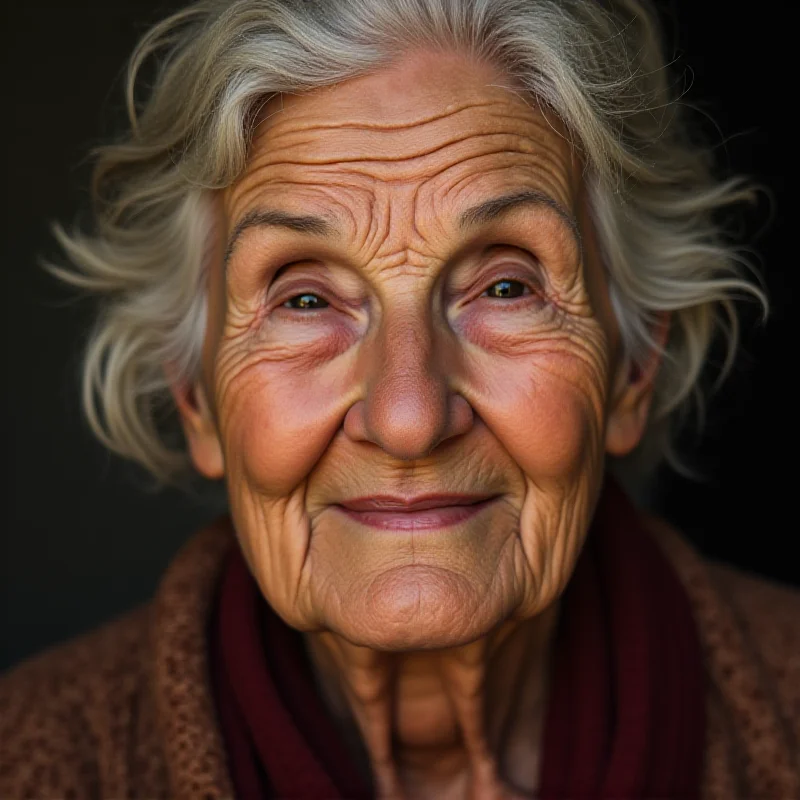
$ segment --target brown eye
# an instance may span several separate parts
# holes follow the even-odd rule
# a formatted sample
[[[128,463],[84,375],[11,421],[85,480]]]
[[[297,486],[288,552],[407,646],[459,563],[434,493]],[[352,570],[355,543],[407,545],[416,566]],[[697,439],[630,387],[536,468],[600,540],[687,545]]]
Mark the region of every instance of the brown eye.
[[[312,293],[304,293],[291,298],[283,303],[283,307],[302,310],[313,310],[325,308],[329,305],[324,299]]]
[[[486,291],[486,295],[491,298],[498,298],[502,299],[519,297],[523,295],[525,290],[525,285],[520,281],[508,279],[503,279],[491,285]]]

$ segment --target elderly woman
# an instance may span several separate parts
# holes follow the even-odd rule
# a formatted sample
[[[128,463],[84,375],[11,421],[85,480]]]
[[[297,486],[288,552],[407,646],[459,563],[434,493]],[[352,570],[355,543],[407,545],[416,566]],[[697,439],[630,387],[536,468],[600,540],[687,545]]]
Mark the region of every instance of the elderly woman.
[[[641,0],[206,0],[156,25],[133,55],[128,86],[129,134],[101,151],[96,174],[97,224],[93,233],[58,234],[77,270],[60,274],[106,298],[85,362],[84,400],[92,426],[109,447],[171,480],[187,467],[226,486],[229,513],[195,536],[170,566],[151,604],[89,635],[20,666],[4,678],[0,693],[1,797],[484,798],[798,797],[800,715],[799,594],[703,559],[680,534],[634,507],[623,489],[668,458],[673,422],[694,391],[716,329],[735,330],[734,295],[764,296],[741,276],[716,222],[720,209],[750,196],[741,181],[715,182],[708,154],[694,145],[672,94],[652,10]],[[151,57],[159,65],[146,100],[134,93],[137,71]],[[180,419],[183,447],[169,432]]]

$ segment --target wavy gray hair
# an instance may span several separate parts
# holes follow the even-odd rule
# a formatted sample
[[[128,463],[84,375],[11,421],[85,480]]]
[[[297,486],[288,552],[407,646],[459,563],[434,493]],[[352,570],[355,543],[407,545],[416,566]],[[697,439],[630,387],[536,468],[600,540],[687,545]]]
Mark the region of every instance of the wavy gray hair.
[[[408,0],[202,0],[156,25],[144,37],[130,59],[126,91],[130,130],[121,141],[99,148],[93,186],[97,225],[91,233],[54,229],[76,270],[54,269],[62,278],[102,296],[101,313],[85,353],[82,400],[93,432],[113,451],[139,462],[161,480],[175,479],[188,465],[185,449],[170,436],[170,399],[164,364],[189,380],[198,373],[205,325],[205,277],[208,236],[213,235],[209,199],[214,191],[231,184],[244,168],[256,114],[267,99],[279,93],[299,93],[346,80],[382,66],[410,47],[457,48],[494,63],[525,86],[531,98],[558,113],[582,154],[591,208],[627,357],[634,363],[654,345],[649,332],[658,312],[672,311],[672,323],[646,435],[636,453],[641,469],[665,460],[680,467],[673,444],[676,419],[692,400],[702,400],[699,378],[715,334],[721,331],[727,347],[726,371],[736,349],[738,325],[734,299],[748,295],[767,307],[763,290],[744,276],[745,263],[717,220],[719,209],[752,198],[753,192],[741,178],[715,179],[710,151],[693,141],[663,56],[657,17],[646,0]],[[134,97],[140,68],[151,59],[158,66],[154,82],[142,104]]]

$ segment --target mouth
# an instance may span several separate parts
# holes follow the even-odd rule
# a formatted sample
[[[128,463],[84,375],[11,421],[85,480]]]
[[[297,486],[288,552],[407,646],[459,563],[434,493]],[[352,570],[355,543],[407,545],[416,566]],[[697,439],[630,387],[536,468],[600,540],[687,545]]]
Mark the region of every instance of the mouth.
[[[336,507],[354,521],[369,527],[386,530],[419,531],[440,529],[461,523],[483,511],[497,499],[497,495],[431,494],[412,498],[403,498],[384,495],[358,498],[340,503]]]

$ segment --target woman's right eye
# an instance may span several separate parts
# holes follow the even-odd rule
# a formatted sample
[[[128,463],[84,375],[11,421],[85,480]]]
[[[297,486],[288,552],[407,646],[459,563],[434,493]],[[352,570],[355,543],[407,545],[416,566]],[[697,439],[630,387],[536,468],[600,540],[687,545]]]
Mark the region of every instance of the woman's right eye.
[[[329,303],[316,294],[310,293],[305,293],[294,296],[283,303],[283,307],[292,309],[303,310],[315,310],[328,307]]]
[[[524,295],[527,287],[521,281],[513,279],[502,279],[489,286],[485,292],[487,297],[499,299],[512,299]]]

